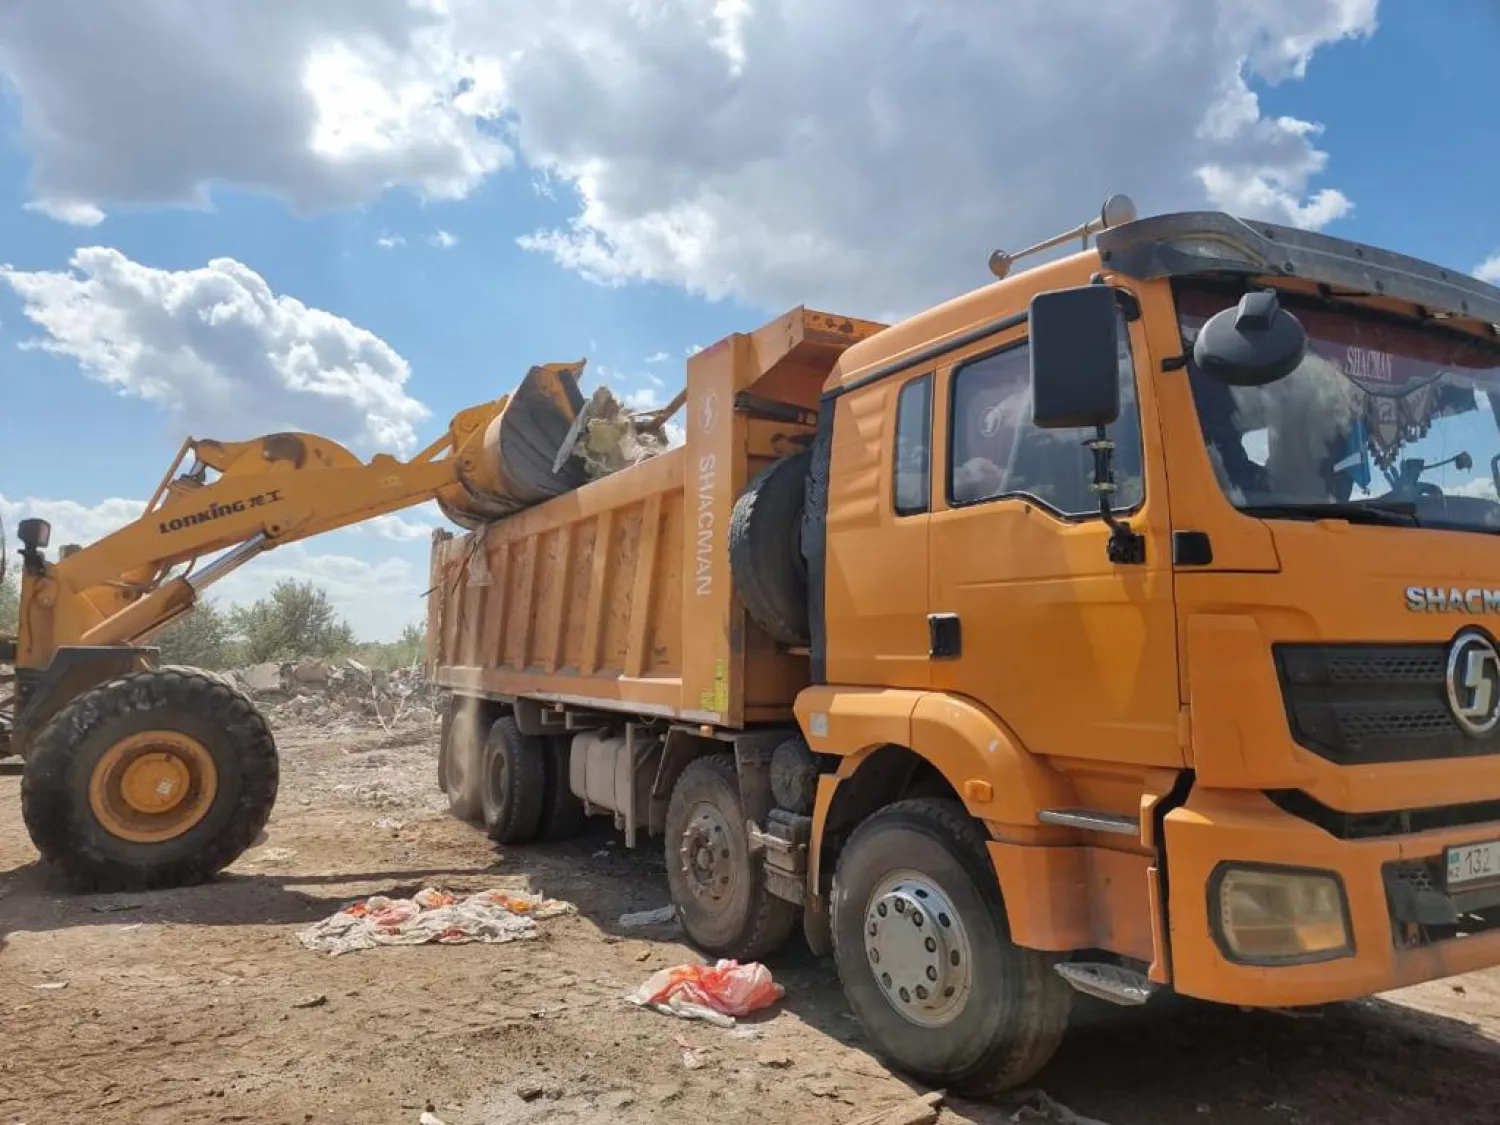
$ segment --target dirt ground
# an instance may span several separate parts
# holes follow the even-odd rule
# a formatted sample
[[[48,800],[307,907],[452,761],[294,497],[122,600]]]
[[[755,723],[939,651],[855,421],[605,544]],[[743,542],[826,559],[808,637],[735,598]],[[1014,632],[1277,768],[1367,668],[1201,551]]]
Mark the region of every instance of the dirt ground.
[[[868,1055],[830,966],[796,943],[769,962],[788,997],[736,1033],[632,1008],[621,997],[656,969],[695,958],[672,929],[622,930],[618,915],[668,902],[659,847],[628,853],[605,824],[581,841],[503,851],[447,815],[435,786],[435,727],[404,725],[392,733],[326,725],[282,729],[283,792],[265,840],[214,885],[141,896],[70,896],[49,882],[19,822],[17,768],[0,765],[0,1123],[416,1123],[428,1103],[447,1125],[622,1122],[837,1123],[914,1092]],[[1494,1123],[1500,1101],[1500,972],[1436,984],[1299,1018],[1173,1002],[1132,1011],[1081,1003],[1077,1030],[1035,1086],[1078,1113],[1111,1125]],[[378,892],[408,894],[424,886],[530,889],[577,904],[578,914],[544,921],[541,940],[508,944],[382,948],[332,957],[303,949],[295,933],[356,897]],[[993,1104],[949,1103],[942,1123],[1010,1123],[1024,1097]],[[684,1043],[702,1066],[686,1067]]]

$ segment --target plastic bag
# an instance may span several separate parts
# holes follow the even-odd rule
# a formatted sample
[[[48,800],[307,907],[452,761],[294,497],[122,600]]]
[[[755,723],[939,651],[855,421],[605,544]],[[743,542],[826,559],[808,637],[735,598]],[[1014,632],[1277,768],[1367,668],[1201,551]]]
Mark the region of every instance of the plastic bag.
[[[659,971],[625,998],[632,1003],[683,1018],[700,1019],[723,1026],[733,1026],[733,1018],[769,1007],[784,997],[785,990],[774,981],[769,970],[760,963],[741,964],[732,960],[720,960],[715,965],[687,964]]]

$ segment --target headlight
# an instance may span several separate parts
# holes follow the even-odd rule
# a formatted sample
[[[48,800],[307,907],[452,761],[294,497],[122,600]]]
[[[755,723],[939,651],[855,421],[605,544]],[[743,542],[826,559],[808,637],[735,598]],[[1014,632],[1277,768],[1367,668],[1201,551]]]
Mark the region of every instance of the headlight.
[[[1353,953],[1346,901],[1341,883],[1335,873],[1288,868],[1223,866],[1210,878],[1210,911],[1223,951],[1233,960],[1255,964],[1291,964],[1321,961]]]

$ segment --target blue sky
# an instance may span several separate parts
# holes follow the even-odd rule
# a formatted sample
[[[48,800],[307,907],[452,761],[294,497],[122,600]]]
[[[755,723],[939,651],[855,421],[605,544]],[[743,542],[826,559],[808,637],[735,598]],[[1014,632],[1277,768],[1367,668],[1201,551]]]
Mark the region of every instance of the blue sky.
[[[1500,250],[1500,128],[1489,71],[1500,45],[1500,7],[1487,0],[1310,0],[1296,6],[1134,0],[1087,21],[1084,0],[1017,0],[1011,21],[976,27],[952,0],[896,4],[863,46],[847,39],[854,0],[656,0],[655,4],[578,3],[547,17],[507,1],[422,3],[267,5],[254,42],[225,29],[242,17],[223,1],[143,0],[121,24],[100,0],[57,0],[0,10],[0,517],[41,513],[81,539],[103,533],[149,493],[185,434],[236,439],[278,424],[328,430],[368,456],[371,434],[400,432],[425,445],[457,409],[505,391],[533,363],[582,357],[640,403],[671,397],[687,352],[802,302],[883,319],[986,282],[986,253],[1071,226],[1111,190],[1130,192],[1145,211],[1207,205],[1314,226],[1474,271]],[[282,575],[322,581],[362,635],[387,638],[421,615],[430,512],[331,535],[263,558],[221,588],[231,601],[253,597]],[[335,366],[349,338],[377,357],[368,397],[314,400],[288,381],[285,346]],[[253,290],[256,276],[283,305],[275,335],[243,322],[213,342],[191,301]],[[232,282],[194,282],[216,258],[239,263]],[[68,270],[83,247],[115,252],[87,270]],[[347,321],[330,340],[301,309]]]

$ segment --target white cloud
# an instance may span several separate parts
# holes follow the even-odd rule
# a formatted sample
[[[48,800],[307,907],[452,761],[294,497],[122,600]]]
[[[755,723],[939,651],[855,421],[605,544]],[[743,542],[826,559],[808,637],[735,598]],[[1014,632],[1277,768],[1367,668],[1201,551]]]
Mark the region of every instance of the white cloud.
[[[708,298],[737,297],[771,309],[804,302],[869,315],[903,312],[985,280],[984,259],[990,248],[1029,243],[1087,218],[1110,191],[1127,191],[1146,212],[1214,203],[1257,217],[1317,226],[1347,213],[1352,202],[1334,186],[1314,186],[1326,165],[1316,124],[1263,114],[1249,83],[1295,80],[1321,45],[1374,31],[1375,0],[1234,0],[1212,5],[1193,0],[1015,0],[1002,20],[974,20],[972,6],[951,0],[908,0],[870,22],[856,0],[762,2],[738,14],[732,36],[721,25],[717,3],[572,4],[518,24],[495,15],[517,48],[504,73],[521,156],[574,186],[580,210],[567,225],[527,234],[521,243],[605,285],[641,280],[680,286]],[[732,50],[704,50],[728,38]]]
[[[51,546],[55,555],[55,549],[68,544],[87,545],[117,530],[138,517],[146,506],[143,501],[121,498],[110,498],[90,507],[74,501],[31,497],[13,498],[0,495],[0,522],[4,522],[9,542],[8,550],[15,550],[15,529],[18,521],[28,518],[41,518],[51,525]]]
[[[376,239],[376,246],[383,250],[389,250],[401,247],[406,245],[406,239],[400,235],[383,234]]]
[[[199,205],[216,182],[277,193],[302,208],[353,203],[403,185],[436,197],[460,197],[518,153],[532,182],[577,203],[572,221],[525,235],[521,244],[607,285],[646,280],[777,309],[802,302],[871,315],[907,310],[984,280],[987,250],[1029,242],[1079,222],[1111,191],[1128,191],[1145,212],[1212,202],[1254,216],[1318,227],[1349,213],[1353,200],[1323,178],[1328,161],[1316,123],[1263,114],[1251,83],[1298,80],[1323,45],[1375,32],[1376,0],[1011,0],[1003,19],[979,20],[961,0],[895,0],[872,22],[859,0],[579,0],[540,6],[515,0],[334,0],[314,5],[205,6],[191,0],[55,0],[0,8],[0,61],[21,107],[21,141],[33,158],[33,197],[108,205],[162,202]]]
[[[624,394],[622,400],[625,406],[633,411],[648,411],[663,405],[654,387],[647,386],[630,390]]]
[[[234,439],[282,429],[307,430],[361,447],[403,453],[415,445],[415,426],[430,414],[427,408],[405,392],[409,364],[378,336],[336,315],[274,292],[258,273],[234,259],[214,259],[204,268],[174,271],[142,266],[112,248],[91,247],[78,250],[70,260],[71,272],[27,272],[0,265],[0,279],[21,297],[24,314],[46,334],[21,345],[75,358],[88,375],[123,394],[157,403],[195,436]]]
[[[93,227],[103,222],[106,216],[103,211],[92,203],[51,199],[41,199],[23,204],[23,210],[42,214],[57,221],[80,227]]]
[[[312,582],[326,591],[330,602],[361,640],[386,641],[395,639],[407,624],[425,621],[426,603],[423,595],[429,585],[426,564],[395,556],[373,561],[347,554],[318,553],[305,543],[294,543],[251,561],[210,589],[207,597],[224,606],[247,604],[267,595],[279,581]]]
[[[511,150],[494,135],[493,123],[501,108],[497,59],[461,48],[441,0],[328,0],[318,3],[239,4],[193,0],[48,0],[44,3],[0,4],[0,69],[20,103],[20,139],[32,158],[30,185],[33,198],[100,207],[163,203],[203,207],[213,185],[228,184],[280,194],[301,212],[368,201],[390,186],[411,187],[427,198],[461,198],[486,175],[510,163]]]
[[[644,374],[644,378],[654,386],[662,389],[665,385],[665,381],[659,377],[648,372]]]
[[[459,241],[458,237],[443,229],[439,228],[428,239],[430,245],[445,250],[450,249],[457,245]]]
[[[1500,285],[1500,251],[1497,251],[1473,270],[1475,277],[1490,284]]]
[[[413,519],[393,513],[374,517],[345,529],[351,533],[397,542],[427,542],[436,527],[448,525],[446,520],[434,503],[429,502],[409,511],[414,515],[425,517]]]
[[[669,361],[673,357],[665,351],[658,351],[645,358],[644,362],[648,364],[657,364]]]

